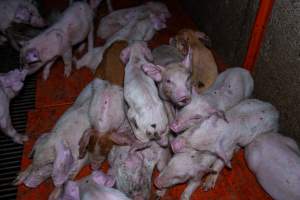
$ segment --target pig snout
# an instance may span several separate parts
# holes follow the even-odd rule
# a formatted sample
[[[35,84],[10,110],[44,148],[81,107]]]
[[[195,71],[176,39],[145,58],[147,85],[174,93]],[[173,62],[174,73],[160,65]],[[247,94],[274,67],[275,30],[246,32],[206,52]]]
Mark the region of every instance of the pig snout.
[[[184,106],[190,103],[191,101],[191,96],[187,95],[183,95],[185,96],[182,96],[176,99],[176,101],[179,103],[176,103],[180,106]]]
[[[181,131],[181,127],[178,119],[175,119],[169,126],[169,127],[173,132],[178,133]]]
[[[30,24],[35,27],[44,27],[48,24],[47,23],[43,18],[39,17],[32,17],[30,21]]]
[[[182,151],[186,144],[185,140],[182,138],[178,138],[174,139],[171,143],[171,146],[172,150],[174,153],[178,153]]]
[[[25,54],[25,56],[23,62],[27,63],[25,64],[30,64],[40,61],[39,54],[36,49],[29,49]]]

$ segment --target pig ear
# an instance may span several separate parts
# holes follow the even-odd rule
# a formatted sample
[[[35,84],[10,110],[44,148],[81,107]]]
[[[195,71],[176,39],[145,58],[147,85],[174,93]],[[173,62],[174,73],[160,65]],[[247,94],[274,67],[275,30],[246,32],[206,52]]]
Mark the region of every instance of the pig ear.
[[[61,185],[68,179],[69,173],[72,167],[74,162],[74,158],[72,157],[72,153],[70,149],[61,141],[55,145],[56,157],[56,158],[53,165],[52,178],[55,186],[59,186]]]
[[[175,37],[171,37],[169,40],[169,45],[176,47],[176,45],[177,41]]]
[[[113,177],[114,176],[104,174],[102,171],[93,171],[92,174],[92,178],[97,184],[102,185],[108,187],[113,187],[116,181],[115,180]]]
[[[192,86],[192,96],[198,96],[199,95],[197,91],[195,86]]]
[[[186,68],[189,70],[192,70],[192,51],[191,47],[189,47],[188,52],[186,56],[182,62],[182,63],[185,67]]]
[[[112,132],[109,136],[110,140],[116,144],[121,145],[130,145],[134,143],[134,140],[132,139],[128,136],[127,135],[126,133]]]
[[[80,200],[79,188],[77,183],[73,181],[68,181],[66,184],[66,185],[64,189],[64,194],[62,199],[65,200],[69,199],[74,200]]]
[[[130,47],[125,47],[127,48],[123,49],[120,55],[120,58],[125,65],[129,60],[130,56],[130,54],[131,50]]]
[[[158,31],[162,29],[166,28],[166,24],[158,17],[152,13],[150,13],[150,18],[153,26],[155,30],[159,30]]]
[[[211,41],[209,37],[203,32],[196,31],[195,33],[196,37],[202,41],[203,41],[203,42],[206,46],[211,47]]]
[[[100,4],[102,0],[89,0],[90,7],[94,10],[96,10],[99,5]]]
[[[15,21],[18,23],[23,22],[27,22],[29,23],[30,18],[30,14],[28,9],[24,6],[19,6],[16,11],[15,16]]]
[[[79,144],[79,159],[80,159],[84,158],[87,152],[87,148],[90,140],[91,134],[92,136],[92,130],[90,129],[86,129],[84,133],[80,139]]]
[[[145,73],[146,74],[154,80],[154,81],[159,82],[162,80],[162,72],[164,71],[164,67],[158,66],[160,65],[155,65],[151,63],[147,63],[143,65],[142,68]]]

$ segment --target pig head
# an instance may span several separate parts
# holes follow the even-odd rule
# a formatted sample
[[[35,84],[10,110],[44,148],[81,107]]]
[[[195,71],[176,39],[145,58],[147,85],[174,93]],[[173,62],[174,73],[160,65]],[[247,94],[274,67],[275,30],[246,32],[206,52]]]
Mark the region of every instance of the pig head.
[[[20,2],[17,8],[16,9],[14,18],[13,22],[18,23],[22,23],[30,25],[36,27],[42,27],[46,26],[46,22],[44,20],[40,15],[37,9],[34,5],[27,1],[20,1]]]
[[[155,81],[158,82],[159,92],[161,98],[174,104],[179,107],[184,106],[190,103],[191,99],[191,93],[192,89],[191,80],[191,60],[192,54],[191,49],[182,62],[176,63],[172,63],[165,66],[161,66],[150,63],[144,64],[142,68],[143,68],[144,72]]]
[[[152,60],[152,56],[150,51],[147,47],[146,43],[142,42],[136,42],[122,51],[121,55],[121,59],[126,63],[125,73],[124,88],[124,94],[125,100],[129,107],[127,114],[129,121],[135,135],[139,140],[143,142],[147,142],[152,139],[157,140],[161,139],[161,135],[165,133],[167,127],[168,119],[162,102],[158,94],[157,88],[153,80],[145,74],[142,70],[142,66],[150,62],[147,60]]]
[[[152,171],[149,171],[144,162],[144,155],[140,152],[130,152],[130,146],[115,146],[110,153],[109,158],[109,163],[111,167],[108,173],[115,177],[116,181],[116,185],[117,189],[118,189],[126,194],[130,197],[134,199],[148,199],[151,187],[151,179]]]
[[[0,74],[0,82],[2,87],[9,98],[10,99],[17,95],[20,90],[22,89],[23,85],[23,81],[24,81],[27,74],[27,70],[21,70],[21,71],[17,69],[7,72],[6,74]]]

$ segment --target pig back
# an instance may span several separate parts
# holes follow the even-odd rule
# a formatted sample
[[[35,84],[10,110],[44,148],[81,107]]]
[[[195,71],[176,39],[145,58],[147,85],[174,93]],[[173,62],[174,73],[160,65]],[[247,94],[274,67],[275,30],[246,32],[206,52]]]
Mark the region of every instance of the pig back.
[[[242,100],[250,97],[251,93],[252,95],[254,85],[253,80],[250,74],[247,70],[237,67],[228,69],[219,75],[214,83],[207,91],[203,93],[204,98],[213,105],[220,110],[227,110],[238,103]]]
[[[182,61],[183,59],[183,57],[181,53],[174,47],[170,45],[162,45],[158,47],[154,49],[153,49],[152,53],[154,61],[154,64],[158,65],[165,66],[171,63],[177,63]]]
[[[65,38],[71,45],[75,45],[85,39],[90,31],[91,31],[91,27],[93,22],[93,12],[89,5],[87,3],[83,2],[75,2],[66,10],[60,20],[51,27],[54,29],[59,29],[63,31],[64,33]]]
[[[266,133],[272,131],[277,131],[278,125],[279,114],[275,107],[269,103],[265,102],[255,99],[248,99],[241,102],[226,113],[226,117],[228,117],[228,120],[233,122],[233,127],[240,132],[241,136],[237,142],[242,146],[245,146],[252,142],[255,137],[260,134]]]
[[[118,41],[114,43],[113,42],[112,46],[105,51],[102,62],[101,63],[96,70],[95,75],[95,77],[99,78],[104,79],[112,83],[117,85],[122,86],[124,81],[125,67],[119,57],[123,49],[127,47],[127,42],[125,41]]]
[[[245,157],[248,165],[250,169],[255,175],[259,183],[261,184],[265,191],[269,193],[274,199],[283,200],[287,199],[292,200],[300,199],[300,153],[299,148],[294,140],[277,133],[273,132],[273,133],[264,134],[259,136],[255,138],[253,142],[246,147],[245,153]]]

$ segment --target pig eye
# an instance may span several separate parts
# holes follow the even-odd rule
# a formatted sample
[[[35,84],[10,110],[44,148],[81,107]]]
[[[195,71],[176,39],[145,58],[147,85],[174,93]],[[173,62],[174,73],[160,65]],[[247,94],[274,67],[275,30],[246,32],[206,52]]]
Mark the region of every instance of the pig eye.
[[[167,83],[171,83],[171,82],[168,78],[166,81]]]
[[[194,115],[191,119],[197,120],[202,119],[202,116],[200,115]]]

